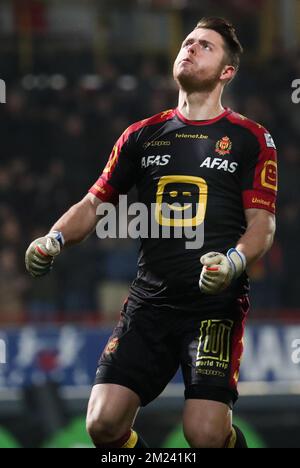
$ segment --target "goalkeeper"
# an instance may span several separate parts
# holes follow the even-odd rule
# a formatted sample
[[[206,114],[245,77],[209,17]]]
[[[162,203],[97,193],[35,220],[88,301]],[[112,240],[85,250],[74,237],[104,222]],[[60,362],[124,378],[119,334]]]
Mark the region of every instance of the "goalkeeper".
[[[240,430],[232,424],[232,409],[238,397],[239,366],[243,350],[244,327],[249,308],[249,285],[246,268],[265,254],[272,245],[275,229],[275,208],[277,188],[276,148],[270,133],[260,125],[221,105],[223,89],[237,74],[242,48],[232,25],[222,18],[204,18],[184,41],[174,64],[174,78],[179,88],[178,107],[131,125],[116,142],[106,167],[87,195],[58,221],[47,235],[33,242],[26,252],[26,267],[33,276],[41,276],[49,272],[57,255],[67,246],[81,242],[96,228],[98,204],[105,202],[117,204],[120,194],[127,194],[133,185],[137,187],[139,199],[150,211],[152,204],[156,204],[155,223],[170,227],[170,239],[142,238],[138,266],[138,273],[130,288],[129,296],[122,308],[120,320],[100,357],[94,385],[88,406],[87,429],[96,447],[138,448],[147,446],[133,428],[138,411],[159,396],[181,366],[185,387],[183,421],[184,434],[190,446],[196,448],[246,448],[247,444]],[[174,212],[185,211],[187,206],[191,211],[189,225],[196,229],[204,226],[204,242],[202,248],[187,250],[185,239],[174,236]],[[162,203],[168,204],[170,215],[162,211]]]

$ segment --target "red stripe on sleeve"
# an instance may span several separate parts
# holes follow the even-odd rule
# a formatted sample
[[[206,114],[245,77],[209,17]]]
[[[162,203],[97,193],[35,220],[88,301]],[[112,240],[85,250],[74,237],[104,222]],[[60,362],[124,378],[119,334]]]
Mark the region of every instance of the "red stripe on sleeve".
[[[274,214],[276,210],[276,197],[273,195],[265,192],[261,192],[257,190],[248,190],[243,192],[243,203],[244,209],[249,209],[253,208],[258,209],[264,209]]]
[[[265,209],[275,214],[276,204],[278,179],[277,170],[277,153],[275,147],[272,147],[272,141],[269,132],[263,127],[255,122],[248,119],[240,114],[232,113],[227,116],[228,120],[249,130],[257,139],[260,149],[255,169],[254,180],[253,178],[252,187],[243,191],[244,209],[251,208]]]
[[[89,190],[89,192],[93,194],[103,202],[111,203],[116,204],[118,203],[119,193],[105,180],[105,176],[103,174],[98,180]]]

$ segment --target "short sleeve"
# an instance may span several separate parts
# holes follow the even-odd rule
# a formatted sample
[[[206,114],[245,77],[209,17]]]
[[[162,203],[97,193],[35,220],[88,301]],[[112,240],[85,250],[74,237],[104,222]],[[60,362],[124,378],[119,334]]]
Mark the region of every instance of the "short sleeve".
[[[278,185],[277,156],[276,146],[273,139],[269,132],[258,124],[243,159],[242,170],[242,182],[241,180],[243,203],[244,209],[254,208],[259,209],[264,209],[275,214]]]
[[[109,202],[114,204],[118,204],[119,195],[128,193],[136,182],[137,171],[136,156],[134,137],[129,128],[123,133],[114,146],[107,163],[101,175],[95,183],[88,191],[104,202]]]

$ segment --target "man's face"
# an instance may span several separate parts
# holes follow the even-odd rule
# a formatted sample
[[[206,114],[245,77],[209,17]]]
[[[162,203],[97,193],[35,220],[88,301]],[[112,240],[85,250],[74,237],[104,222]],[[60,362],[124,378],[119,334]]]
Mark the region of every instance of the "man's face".
[[[224,64],[225,55],[224,44],[222,36],[213,30],[199,28],[191,32],[184,41],[177,57],[175,61],[173,70],[174,78],[185,91],[200,91],[204,89],[213,89],[220,80],[221,76],[224,78],[224,69],[228,71],[234,72],[234,68]]]

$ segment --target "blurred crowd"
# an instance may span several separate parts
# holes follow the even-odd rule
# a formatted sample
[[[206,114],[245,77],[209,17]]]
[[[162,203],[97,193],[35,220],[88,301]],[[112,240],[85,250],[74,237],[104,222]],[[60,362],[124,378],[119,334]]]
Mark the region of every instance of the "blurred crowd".
[[[177,91],[169,71],[162,72],[159,61],[153,60],[136,61],[133,77],[119,63],[109,62],[103,64],[97,79],[80,79],[67,82],[57,90],[48,86],[26,87],[26,79],[8,85],[7,104],[1,105],[0,126],[1,144],[0,177],[0,322],[69,320],[73,321],[106,319],[119,310],[130,283],[136,273],[137,242],[129,240],[110,240],[100,241],[93,235],[79,247],[68,250],[59,258],[51,275],[43,279],[32,280],[25,272],[24,253],[31,240],[46,233],[54,222],[73,204],[81,199],[102,171],[114,143],[127,126],[136,121],[177,105]],[[279,314],[281,310],[292,309],[295,315],[300,307],[298,296],[300,247],[298,242],[300,231],[300,199],[299,195],[300,149],[297,137],[300,121],[299,107],[291,102],[291,82],[300,76],[300,56],[288,54],[278,46],[272,58],[261,64],[244,64],[235,80],[227,90],[225,104],[268,128],[277,144],[279,157],[280,191],[278,203],[278,224],[276,240],[270,253],[251,269],[253,317]]]

